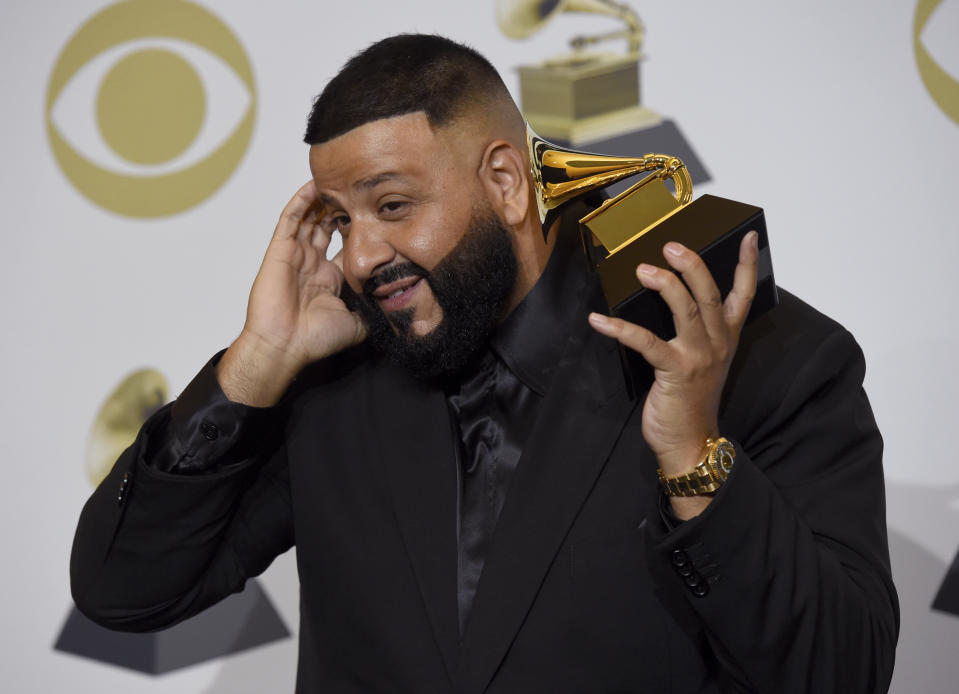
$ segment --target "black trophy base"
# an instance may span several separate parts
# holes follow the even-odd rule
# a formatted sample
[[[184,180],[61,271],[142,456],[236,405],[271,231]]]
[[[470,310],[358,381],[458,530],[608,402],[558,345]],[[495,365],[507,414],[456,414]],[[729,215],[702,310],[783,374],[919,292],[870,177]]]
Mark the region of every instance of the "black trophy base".
[[[662,255],[663,246],[669,241],[676,241],[699,253],[712,273],[723,300],[732,288],[742,239],[748,231],[755,230],[758,234],[759,255],[756,293],[747,322],[766,312],[778,303],[764,214],[762,208],[710,195],[703,195],[613,255],[595,264],[613,315],[647,328],[666,342],[676,336],[671,310],[659,294],[642,287],[635,275],[636,268],[641,262],[669,269]],[[627,384],[633,397],[645,391],[653,381],[653,370],[642,356],[630,349],[621,348]]]
[[[54,646],[56,650],[153,675],[157,675],[290,637],[289,631],[258,582],[250,580],[242,592],[234,594],[201,613],[166,630],[147,633],[132,633],[112,631],[98,625],[82,614],[73,607]]]

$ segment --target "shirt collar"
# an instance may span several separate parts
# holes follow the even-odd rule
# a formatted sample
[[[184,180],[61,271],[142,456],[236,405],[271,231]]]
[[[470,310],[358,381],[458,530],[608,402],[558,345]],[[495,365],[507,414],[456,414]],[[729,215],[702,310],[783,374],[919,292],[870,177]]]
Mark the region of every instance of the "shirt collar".
[[[588,275],[587,263],[581,248],[578,215],[566,213],[561,222],[556,243],[541,276],[525,298],[498,327],[490,339],[491,348],[526,386],[542,396],[548,391],[556,368],[564,351],[569,334],[576,321],[586,321],[586,315],[578,315]]]

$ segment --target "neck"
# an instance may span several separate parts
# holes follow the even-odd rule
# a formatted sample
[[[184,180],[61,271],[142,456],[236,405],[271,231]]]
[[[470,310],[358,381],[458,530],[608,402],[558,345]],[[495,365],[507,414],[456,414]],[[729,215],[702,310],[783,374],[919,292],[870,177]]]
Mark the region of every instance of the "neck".
[[[516,254],[518,268],[516,285],[511,295],[506,314],[507,316],[520,304],[540,278],[555,246],[560,219],[556,218],[544,240],[538,217],[532,216],[524,220],[523,229],[513,235],[514,250]]]

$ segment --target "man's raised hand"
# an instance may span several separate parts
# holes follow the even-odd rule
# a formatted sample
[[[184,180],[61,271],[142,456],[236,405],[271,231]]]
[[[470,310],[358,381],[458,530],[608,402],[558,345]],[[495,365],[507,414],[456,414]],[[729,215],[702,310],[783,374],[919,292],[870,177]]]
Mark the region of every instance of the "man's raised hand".
[[[672,272],[644,263],[637,268],[637,275],[643,286],[660,294],[672,310],[677,336],[667,343],[647,329],[626,321],[593,313],[589,318],[591,325],[599,332],[640,353],[655,370],[655,379],[646,398],[642,421],[643,434],[667,478],[689,472],[698,463],[706,439],[718,436],[718,409],[723,386],[756,290],[758,250],[756,232],[750,232],[743,239],[732,289],[724,303],[710,271],[697,254],[678,243],[668,243],[663,253],[669,265],[680,273],[687,286]],[[690,517],[705,508],[709,498],[672,499],[674,508],[681,517]]]
[[[366,330],[359,316],[349,310],[339,296],[344,279],[342,271],[335,260],[325,258],[333,230],[322,223],[324,213],[312,179],[299,189],[283,210],[250,293],[246,319],[243,330],[224,355],[218,367],[218,381],[229,399],[253,406],[270,406],[278,401],[296,375],[305,365],[336,353],[365,339]]]

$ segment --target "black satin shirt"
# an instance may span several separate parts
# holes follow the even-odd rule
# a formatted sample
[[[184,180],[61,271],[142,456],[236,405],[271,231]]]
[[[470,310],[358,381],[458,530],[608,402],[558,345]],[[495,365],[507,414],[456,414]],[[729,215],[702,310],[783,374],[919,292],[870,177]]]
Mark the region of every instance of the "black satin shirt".
[[[580,315],[586,280],[585,260],[576,251],[575,237],[566,234],[554,249],[543,275],[527,296],[492,335],[488,348],[474,367],[447,390],[447,399],[458,436],[457,466],[459,486],[458,515],[458,594],[460,630],[463,634],[473,598],[480,580],[488,548],[514,472],[521,461],[523,449],[564,349],[571,322],[586,319],[586,314]]]

